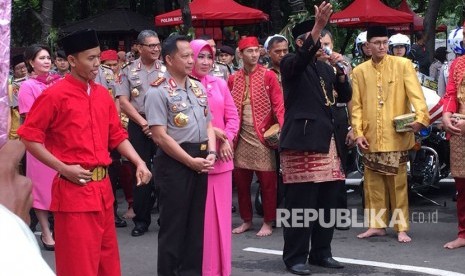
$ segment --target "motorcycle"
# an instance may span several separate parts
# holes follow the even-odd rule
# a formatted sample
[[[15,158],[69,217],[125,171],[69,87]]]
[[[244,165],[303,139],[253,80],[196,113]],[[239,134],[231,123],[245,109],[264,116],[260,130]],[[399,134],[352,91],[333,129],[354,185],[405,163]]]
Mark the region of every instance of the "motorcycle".
[[[427,128],[423,129],[415,135],[416,143],[413,150],[410,155],[411,159],[408,165],[408,183],[409,191],[439,206],[440,204],[431,199],[424,196],[424,194],[432,188],[438,189],[440,180],[446,178],[450,173],[450,154],[449,141],[447,140],[445,131],[440,128],[438,124],[434,124]]]

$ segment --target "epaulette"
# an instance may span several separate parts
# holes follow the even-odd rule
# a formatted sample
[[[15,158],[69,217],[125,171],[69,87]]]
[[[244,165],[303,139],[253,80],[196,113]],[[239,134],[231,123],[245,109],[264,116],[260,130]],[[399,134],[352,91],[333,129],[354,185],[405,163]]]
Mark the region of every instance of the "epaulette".
[[[220,61],[215,61],[215,63],[226,66],[228,65]]]
[[[194,80],[201,82],[200,79],[197,78],[197,77],[190,75],[188,75],[188,77]]]
[[[123,69],[129,65],[133,63],[133,61],[129,61],[125,63],[121,66],[121,69]]]
[[[150,84],[151,86],[156,87],[158,86],[166,80],[166,78],[164,77],[159,77]]]
[[[111,67],[105,64],[101,64],[102,67],[105,68],[110,69],[111,71]]]

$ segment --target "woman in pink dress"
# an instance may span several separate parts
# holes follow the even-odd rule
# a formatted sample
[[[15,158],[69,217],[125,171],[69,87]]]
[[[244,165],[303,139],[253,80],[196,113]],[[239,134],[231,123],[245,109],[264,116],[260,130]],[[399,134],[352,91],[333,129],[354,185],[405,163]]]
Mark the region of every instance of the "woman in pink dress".
[[[194,40],[190,43],[194,53],[194,68],[192,73],[194,77],[198,78],[206,89],[209,106],[212,116],[212,122],[217,140],[217,148],[218,160],[215,164],[215,169],[209,172],[208,181],[208,187],[205,212],[204,239],[203,262],[203,276],[229,276],[231,272],[231,229],[232,182],[233,158],[232,142],[239,129],[239,119],[236,108],[226,82],[223,79],[209,75],[214,59],[214,52],[207,42],[203,40]]]
[[[18,105],[22,120],[26,118],[28,113],[37,97],[48,87],[60,79],[59,75],[49,73],[52,65],[50,51],[48,47],[38,45],[34,45],[27,48],[24,53],[27,68],[30,75],[29,79],[23,82],[20,88],[18,96]],[[26,166],[26,176],[32,180],[33,188],[33,206],[42,230],[41,240],[45,249],[50,251],[54,250],[54,240],[48,222],[49,209],[51,201],[51,191],[52,181],[57,172],[39,161],[28,152],[26,154],[27,161]]]

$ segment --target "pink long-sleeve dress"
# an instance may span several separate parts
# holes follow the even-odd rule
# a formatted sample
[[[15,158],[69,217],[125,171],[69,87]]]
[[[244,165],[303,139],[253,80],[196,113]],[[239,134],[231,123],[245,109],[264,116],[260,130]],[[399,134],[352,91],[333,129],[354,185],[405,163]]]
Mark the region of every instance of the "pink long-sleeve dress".
[[[56,171],[45,165],[28,152],[26,152],[26,176],[31,179],[33,186],[33,203],[31,207],[42,210],[49,210],[51,201],[51,190],[53,178],[56,174]],[[48,87],[60,79],[59,75],[51,75],[47,74],[46,76],[38,76],[32,77],[23,82],[18,93],[18,106],[20,114],[28,113],[38,96]]]
[[[208,187],[205,212],[204,243],[203,260],[203,276],[229,276],[231,273],[231,217],[232,195],[232,171],[234,167],[233,161],[224,162],[218,159],[208,177]],[[206,87],[209,106],[213,118],[212,125],[223,130],[226,134],[231,145],[234,138],[237,134],[239,129],[239,119],[237,111],[230,92],[225,81],[217,77],[206,75],[200,82]],[[217,153],[222,142],[221,140],[217,140]]]

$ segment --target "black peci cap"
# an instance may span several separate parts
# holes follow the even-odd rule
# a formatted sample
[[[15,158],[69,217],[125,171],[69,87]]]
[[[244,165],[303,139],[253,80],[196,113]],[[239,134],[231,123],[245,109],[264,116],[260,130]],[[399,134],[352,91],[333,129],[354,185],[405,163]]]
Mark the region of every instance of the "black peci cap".
[[[62,47],[66,55],[66,56],[84,51],[90,49],[94,48],[99,46],[99,42],[97,36],[96,30],[86,29],[88,30],[82,30],[74,32],[62,38],[61,41]]]
[[[294,39],[297,39],[297,37],[310,31],[311,31],[314,25],[314,20],[306,20],[308,21],[304,21],[295,25],[292,30],[292,34]]]
[[[367,41],[374,37],[388,37],[388,31],[386,27],[384,26],[369,26],[367,29]]]
[[[16,55],[12,57],[11,61],[11,65],[13,69],[16,65],[17,65],[23,62],[25,62],[24,57],[24,55],[20,54],[21,55]]]

